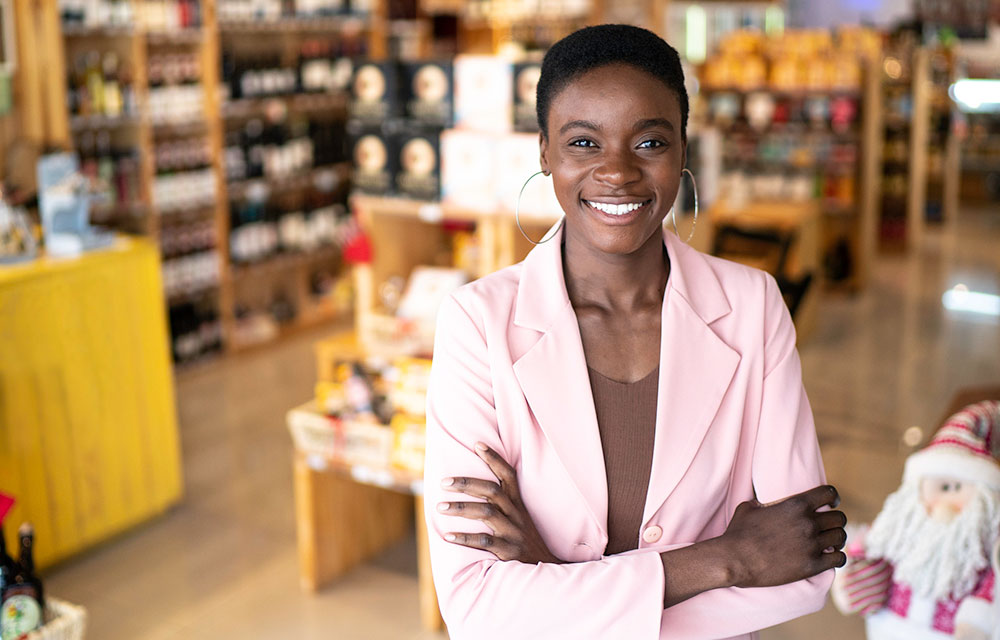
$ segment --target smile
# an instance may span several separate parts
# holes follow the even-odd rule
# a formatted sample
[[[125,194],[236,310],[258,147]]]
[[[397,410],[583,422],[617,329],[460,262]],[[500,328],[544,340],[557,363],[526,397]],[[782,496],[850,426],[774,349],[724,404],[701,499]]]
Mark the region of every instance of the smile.
[[[651,200],[640,201],[617,204],[605,203],[586,200],[583,201],[591,207],[609,215],[622,216],[630,213],[650,203]]]

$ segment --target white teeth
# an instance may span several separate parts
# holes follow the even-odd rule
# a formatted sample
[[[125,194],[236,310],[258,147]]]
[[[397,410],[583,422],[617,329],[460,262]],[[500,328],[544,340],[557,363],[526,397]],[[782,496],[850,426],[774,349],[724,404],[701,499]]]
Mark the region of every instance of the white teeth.
[[[624,215],[633,211],[639,208],[645,204],[644,202],[620,204],[618,205],[587,201],[588,204],[594,208],[611,215]]]

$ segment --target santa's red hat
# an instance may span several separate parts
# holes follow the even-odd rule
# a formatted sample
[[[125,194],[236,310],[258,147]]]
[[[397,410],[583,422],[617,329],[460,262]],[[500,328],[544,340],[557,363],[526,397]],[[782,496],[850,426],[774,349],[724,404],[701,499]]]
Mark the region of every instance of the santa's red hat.
[[[948,419],[925,448],[913,454],[907,459],[904,472],[904,482],[915,480],[928,476],[947,476],[1000,490],[1000,401],[991,400],[969,405]]]

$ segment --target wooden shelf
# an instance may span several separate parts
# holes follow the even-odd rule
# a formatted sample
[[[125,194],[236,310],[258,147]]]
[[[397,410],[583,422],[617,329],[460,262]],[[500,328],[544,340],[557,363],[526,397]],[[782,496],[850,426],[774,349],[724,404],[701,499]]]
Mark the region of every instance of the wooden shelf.
[[[70,25],[62,24],[61,30],[64,37],[71,38],[129,38],[134,37],[139,33],[132,25],[110,26],[100,26]]]
[[[146,39],[148,44],[154,46],[190,45],[201,44],[204,38],[204,35],[201,28],[187,28],[174,31],[153,31],[145,32]]]
[[[75,132],[94,130],[116,129],[137,127],[142,124],[142,120],[140,116],[136,115],[126,115],[113,117],[102,115],[76,115],[70,117],[70,129]]]
[[[309,252],[295,253],[278,253],[256,262],[246,263],[233,263],[231,272],[233,279],[237,281],[256,278],[265,274],[302,268],[321,261],[331,259],[339,256],[340,252],[338,248],[330,246],[325,246]]]
[[[297,94],[268,97],[248,98],[226,101],[222,106],[222,115],[228,119],[236,119],[258,117],[264,115],[268,107],[276,101],[282,102],[289,111],[296,113],[309,113],[315,111],[334,114],[339,117],[346,117],[348,106],[348,96],[344,93],[299,93]]]
[[[151,125],[156,136],[187,136],[201,134],[207,132],[208,126],[205,118],[191,118],[193,119],[174,121],[153,121]]]
[[[343,182],[349,179],[351,170],[351,163],[343,162],[330,165],[322,165],[303,172],[281,178],[262,177],[228,182],[227,187],[230,199],[238,199],[245,196],[247,191],[257,185],[263,185],[270,194],[286,192],[292,190],[301,190],[309,188],[317,177],[326,173],[333,172],[337,174],[338,182]]]
[[[333,16],[329,17],[285,17],[275,20],[251,20],[239,21],[227,20],[218,22],[221,34],[234,34],[280,32],[321,32],[351,30],[355,30],[360,33],[366,30],[366,23],[367,17],[357,16]]]

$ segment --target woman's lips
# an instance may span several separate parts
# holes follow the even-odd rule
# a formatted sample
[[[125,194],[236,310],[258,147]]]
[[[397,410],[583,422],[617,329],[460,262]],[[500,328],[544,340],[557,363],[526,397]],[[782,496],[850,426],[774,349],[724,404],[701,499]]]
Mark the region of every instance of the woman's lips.
[[[583,199],[583,201],[588,208],[598,214],[601,218],[610,223],[617,224],[625,224],[633,220],[651,204],[652,199],[642,200],[636,200],[619,203],[605,203]]]

